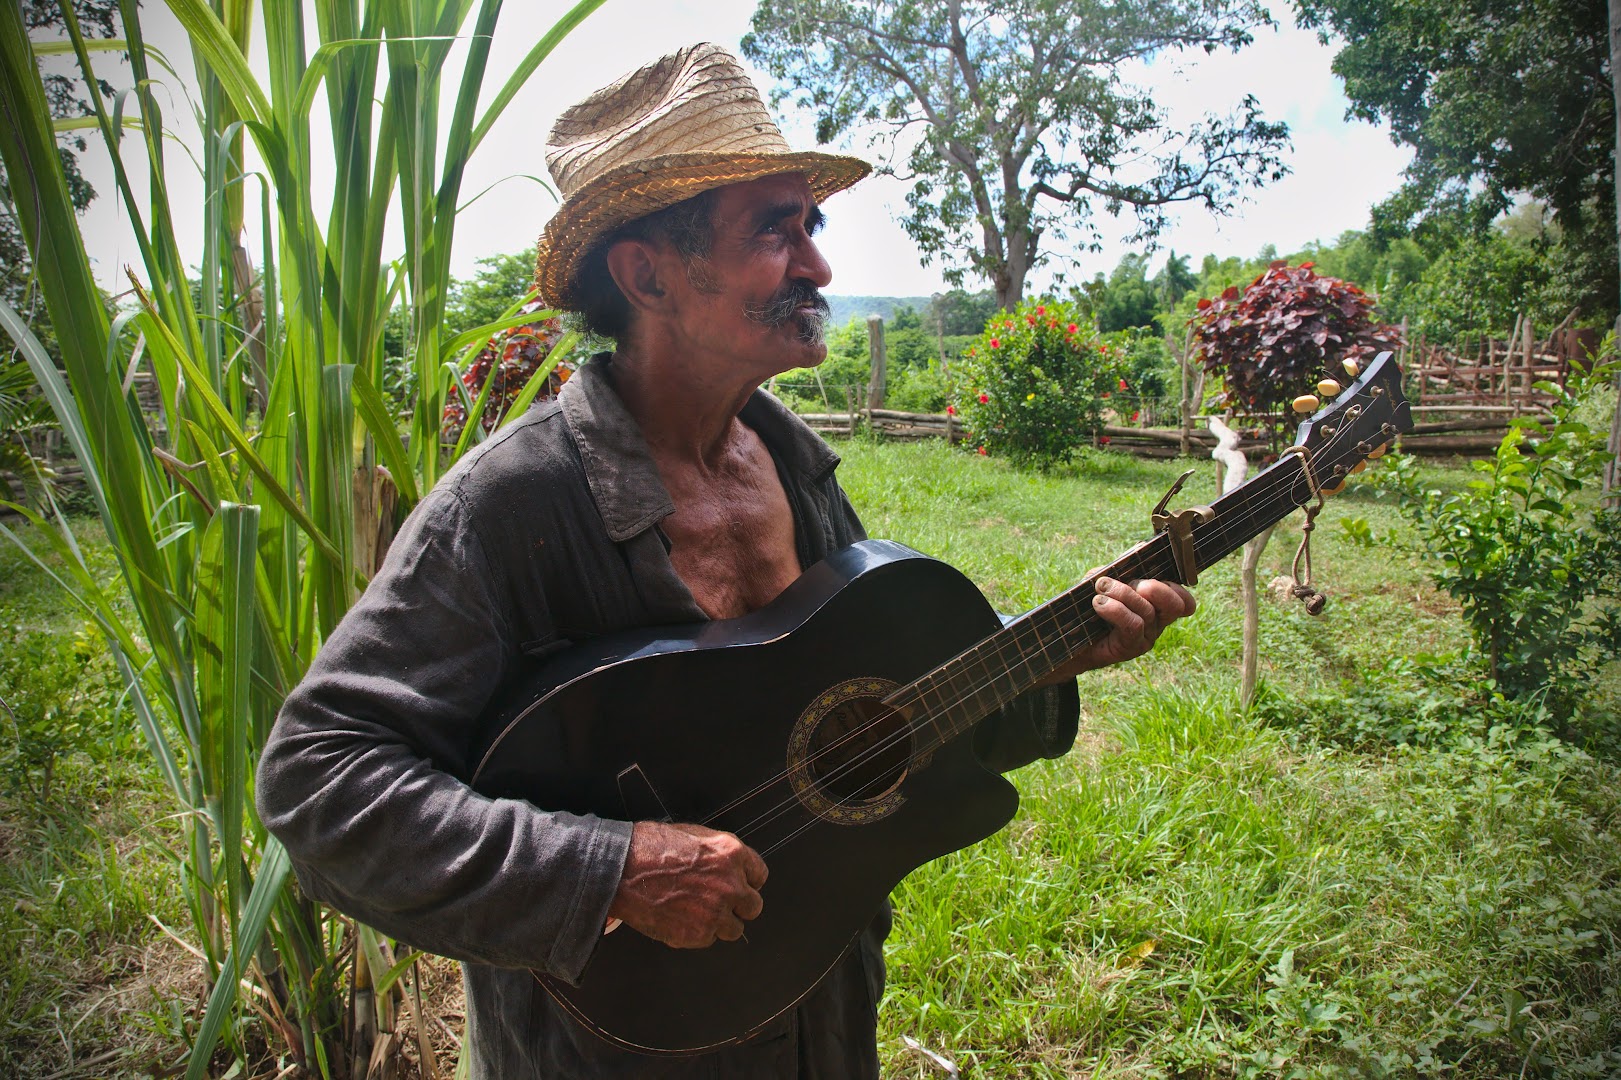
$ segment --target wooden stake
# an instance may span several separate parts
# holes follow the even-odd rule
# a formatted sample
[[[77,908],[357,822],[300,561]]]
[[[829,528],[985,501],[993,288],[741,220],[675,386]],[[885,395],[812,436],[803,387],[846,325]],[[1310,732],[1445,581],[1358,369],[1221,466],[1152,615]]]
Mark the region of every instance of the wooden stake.
[[[867,409],[883,408],[885,401],[887,357],[886,353],[883,317],[873,313],[867,318],[871,372],[867,398]]]

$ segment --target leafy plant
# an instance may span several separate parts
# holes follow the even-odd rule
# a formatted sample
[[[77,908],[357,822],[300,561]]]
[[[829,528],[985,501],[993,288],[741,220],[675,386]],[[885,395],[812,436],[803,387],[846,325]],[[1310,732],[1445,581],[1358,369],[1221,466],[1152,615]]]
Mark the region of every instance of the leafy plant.
[[[133,309],[110,317],[91,273],[30,39],[17,6],[0,6],[0,145],[16,216],[60,345],[61,371],[13,306],[0,300],[0,325],[20,349],[84,471],[87,489],[119,559],[128,608],[88,570],[69,524],[28,514],[57,557],[50,571],[104,635],[140,731],[185,830],[177,876],[210,992],[184,1065],[190,1080],[208,1075],[221,1039],[245,1073],[264,1044],[305,1072],[331,1077],[365,1067],[373,1032],[393,1027],[378,935],[329,916],[297,891],[287,854],[255,818],[249,777],[278,706],[376,567],[391,505],[408,510],[452,463],[439,430],[463,350],[537,314],[451,333],[444,328],[455,227],[467,162],[538,65],[602,0],[578,0],[491,95],[484,83],[501,2],[323,2],[310,17],[298,0],[168,0],[193,55],[158,57],[145,44],[138,4],[122,0],[122,39],[90,41],[64,5],[68,43],[86,86],[97,86],[93,55],[115,49],[127,53],[134,87],[112,100],[92,92],[90,129],[99,135],[139,243]],[[198,71],[196,142],[205,192],[200,207],[172,204],[164,181],[172,139],[156,91],[158,67]],[[384,400],[383,340],[391,308],[409,310],[401,351],[414,368],[407,433]],[[125,372],[152,374],[168,425],[156,429],[130,398]],[[201,214],[203,246],[195,287],[173,223],[184,213]],[[329,137],[334,173],[328,215],[317,212],[312,146]],[[405,252],[397,263],[382,256],[388,221],[402,220]],[[246,58],[257,15],[269,72],[262,80]],[[244,242],[255,225],[262,269],[255,271]],[[248,138],[263,170],[248,172]],[[344,1001],[355,985],[378,991]]]
[[[1584,369],[1577,363],[1565,389],[1546,382],[1537,386],[1555,396],[1549,425],[1525,417],[1515,421],[1490,460],[1474,463],[1479,475],[1458,492],[1426,489],[1411,458],[1395,455],[1380,477],[1417,528],[1426,551],[1437,560],[1434,581],[1458,600],[1495,684],[1511,699],[1544,696],[1555,715],[1567,715],[1583,698],[1594,674],[1621,651],[1621,511],[1599,505],[1595,496],[1609,454],[1605,436],[1574,416],[1586,398],[1601,392],[1621,366],[1613,359]]]
[[[1072,305],[1049,300],[1021,305],[1013,313],[994,317],[953,370],[962,417],[973,436],[968,444],[986,454],[1004,454],[1021,463],[1046,467],[1069,460],[1077,448],[1099,439],[1110,395],[1126,388],[1119,353],[1098,337],[1088,321],[1081,320]]]
[[[34,456],[29,439],[40,431],[55,427],[55,422],[48,404],[36,391],[33,375],[27,364],[13,357],[0,359],[0,470],[16,473],[27,488],[36,475]],[[6,494],[4,481],[0,481],[0,495]]]
[[[87,624],[72,635],[7,626],[0,631],[0,724],[4,724],[7,763],[3,773],[7,789],[20,790],[42,802],[49,801],[56,764],[63,757],[80,752],[102,758],[119,748],[116,706],[120,696],[119,678],[94,624]]]
[[[1309,262],[1294,268],[1279,259],[1242,291],[1231,285],[1215,299],[1200,299],[1193,322],[1194,340],[1207,370],[1224,377],[1223,407],[1249,413],[1288,413],[1290,403],[1299,396],[1317,393],[1317,383],[1324,378],[1341,378],[1341,361],[1361,361],[1400,344],[1400,330],[1374,321],[1372,299],[1358,287],[1333,278],[1317,275]]]
[[[570,370],[548,362],[565,334],[558,317],[552,316],[495,333],[461,372],[459,392],[445,404],[441,425],[441,437],[459,445],[465,445],[469,414],[480,417],[474,426],[480,438],[494,430],[533,396],[548,397],[561,383]],[[543,365],[553,377],[543,377],[536,391],[525,394]],[[538,311],[539,303],[529,303],[524,309]]]

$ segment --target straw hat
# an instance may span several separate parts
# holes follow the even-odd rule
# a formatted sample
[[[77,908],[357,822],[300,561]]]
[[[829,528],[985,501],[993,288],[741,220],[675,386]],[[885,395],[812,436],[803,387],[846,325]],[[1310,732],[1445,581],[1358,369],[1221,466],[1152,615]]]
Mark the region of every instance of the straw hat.
[[[562,114],[548,136],[547,166],[565,200],[538,240],[536,276],[540,297],[550,307],[577,309],[574,276],[579,261],[597,241],[617,227],[710,189],[782,173],[804,173],[814,198],[821,200],[867,176],[872,166],[858,158],[814,152],[793,152],[769,116],[758,92],[735,57],[716,44],[702,43],[672,53],[596,92]]]

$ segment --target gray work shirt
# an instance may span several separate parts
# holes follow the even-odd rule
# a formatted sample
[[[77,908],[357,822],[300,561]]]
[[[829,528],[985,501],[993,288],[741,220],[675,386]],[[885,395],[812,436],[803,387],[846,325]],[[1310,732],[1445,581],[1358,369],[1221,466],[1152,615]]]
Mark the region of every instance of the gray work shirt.
[[[621,1050],[596,1038],[564,1015],[533,977],[531,969],[576,982],[588,965],[619,883],[632,824],[547,810],[521,800],[486,798],[463,783],[477,721],[505,680],[532,658],[602,634],[634,627],[704,621],[704,615],[672,565],[660,521],[675,509],[636,425],[613,388],[611,357],[584,364],[555,400],[538,404],[458,463],[408,517],[368,589],[331,635],[280,713],[259,763],[256,798],[262,822],[287,846],[303,891],[403,942],[462,961],[467,999],[467,1044],[473,1078],[876,1077],[875,1015],[883,984],[882,944],[891,920],[886,906],[824,981],[797,1008],[749,1043],[697,1058],[655,1058]],[[799,561],[803,568],[866,535],[834,475],[838,455],[771,396],[758,391],[739,414],[770,449],[792,513]],[[987,763],[1003,769],[1067,751],[1077,726],[1078,700],[1073,683],[1031,694],[983,723],[975,738]]]

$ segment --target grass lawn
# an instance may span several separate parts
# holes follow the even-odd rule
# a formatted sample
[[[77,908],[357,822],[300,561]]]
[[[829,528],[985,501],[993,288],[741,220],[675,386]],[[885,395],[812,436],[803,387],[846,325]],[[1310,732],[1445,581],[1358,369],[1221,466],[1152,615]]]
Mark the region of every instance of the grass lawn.
[[[920,869],[899,888],[881,1025],[887,1077],[1076,1077],[1621,1076],[1621,847],[1618,767],[1541,736],[1482,730],[1405,748],[1371,740],[1345,716],[1428,717],[1446,705],[1413,657],[1457,651],[1467,640],[1452,601],[1431,588],[1404,521],[1367,488],[1354,485],[1324,510],[1312,545],[1316,582],[1333,597],[1322,618],[1309,618],[1297,602],[1262,600],[1262,706],[1247,715],[1236,705],[1241,619],[1234,560],[1201,576],[1198,613],[1169,631],[1150,658],[1084,678],[1082,731],[1074,753],[1015,773],[1025,803],[1011,827],[984,843]],[[124,721],[106,720],[61,754],[49,795],[13,777],[0,804],[1,1075],[139,1075],[178,1056],[177,1031],[194,1020],[201,986],[190,957],[154,924],[187,925],[168,874],[166,809]],[[1178,464],[1096,455],[1054,475],[1020,474],[1000,463],[941,447],[840,441],[842,479],[870,531],[957,564],[1006,612],[1032,607],[1147,535],[1149,510],[1179,472]],[[81,623],[9,546],[0,550],[0,624],[70,639]],[[1286,524],[1271,541],[1260,580],[1286,573],[1299,530]],[[0,697],[42,696],[41,678],[16,665],[0,670]],[[1214,496],[1214,466],[1197,462],[1187,503]],[[1431,468],[1436,484],[1461,484],[1462,469]],[[1341,525],[1341,517],[1365,522],[1373,543]]]

